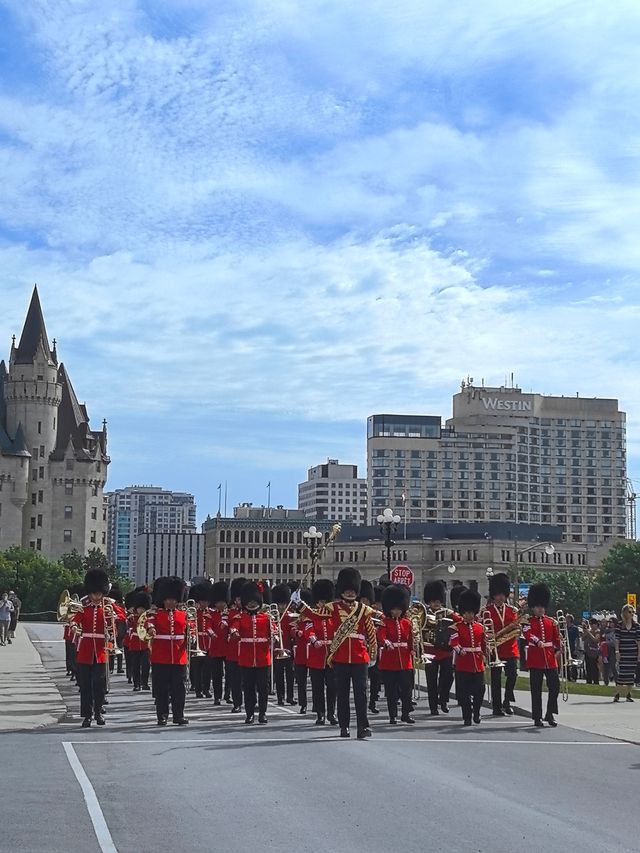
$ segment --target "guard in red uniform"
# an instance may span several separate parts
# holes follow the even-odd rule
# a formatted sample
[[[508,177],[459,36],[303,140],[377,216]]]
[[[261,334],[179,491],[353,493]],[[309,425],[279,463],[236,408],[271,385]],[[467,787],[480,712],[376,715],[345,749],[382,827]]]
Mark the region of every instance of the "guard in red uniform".
[[[293,659],[294,663],[295,678],[297,686],[298,703],[300,707],[299,712],[302,715],[306,714],[307,706],[308,670],[308,638],[306,632],[304,614],[291,623],[291,632],[294,651]],[[311,605],[312,599],[311,589],[303,588],[299,592],[300,600],[307,606]]]
[[[229,589],[226,581],[220,581],[210,586],[209,598],[212,608],[210,612],[208,655],[208,665],[205,673],[204,694],[208,696],[211,680],[213,684],[214,705],[220,707],[223,693],[223,678],[228,638],[228,611]]]
[[[72,620],[75,632],[78,636],[76,659],[77,680],[80,687],[82,727],[89,728],[94,715],[97,725],[102,726],[106,723],[102,714],[106,692],[106,679],[108,660],[106,646],[106,630],[103,600],[110,587],[108,576],[102,569],[92,569],[85,574],[84,588],[87,598],[82,600],[83,611],[75,614]]]
[[[459,701],[462,709],[464,725],[471,726],[472,721],[477,724],[481,723],[480,712],[485,690],[484,678],[486,646],[484,629],[481,623],[476,620],[481,604],[481,596],[474,590],[465,590],[459,597],[458,606],[462,619],[454,628],[451,638],[451,645],[455,652],[455,667]]]
[[[225,685],[225,702],[233,704],[232,713],[240,713],[242,706],[242,675],[238,664],[239,642],[239,637],[229,632],[226,650]],[[240,577],[232,579],[230,589],[231,605],[228,612],[228,622],[229,628],[237,616],[242,612],[241,595],[242,588],[247,582],[246,578]]]
[[[491,667],[491,692],[493,716],[514,715],[510,704],[515,701],[514,691],[517,678],[519,652],[518,647],[518,636],[516,635],[513,639],[499,645],[497,650],[499,659],[505,663],[504,668],[498,667]],[[489,595],[492,603],[487,608],[493,624],[493,629],[496,634],[506,626],[518,620],[518,610],[506,603],[510,592],[510,583],[507,573],[498,573],[489,578]],[[502,674],[503,670],[506,677],[504,704],[502,700]]]
[[[376,631],[371,616],[371,609],[357,600],[360,591],[361,579],[359,571],[353,568],[342,568],[336,582],[336,593],[338,600],[331,605],[334,635],[330,648],[328,663],[333,666],[336,682],[338,720],[340,727],[340,737],[350,738],[350,692],[352,684],[357,723],[357,737],[361,740],[371,736],[367,715],[367,674],[370,660],[377,657]]]
[[[271,589],[272,602],[277,605],[279,614],[279,626],[276,630],[276,637],[274,647],[273,674],[278,706],[285,706],[285,695],[289,705],[294,705],[294,683],[293,640],[295,618],[292,622],[293,613],[290,606],[291,590],[287,584],[278,584]]]
[[[64,628],[63,636],[65,643],[65,651],[66,673],[72,682],[76,680],[76,670],[75,666],[76,652],[78,638],[70,623],[66,622]],[[69,592],[71,597],[79,601],[84,594],[84,585],[75,585],[70,588]]]
[[[311,680],[313,705],[316,715],[315,725],[325,725],[325,718],[332,725],[339,724],[335,716],[336,698],[335,678],[333,669],[327,666],[327,655],[334,632],[334,622],[328,615],[321,615],[324,608],[334,597],[334,585],[330,579],[319,579],[314,582],[312,589],[312,604],[316,611],[306,609],[304,613],[305,629],[308,645],[308,667]]]
[[[130,600],[132,611],[127,620],[128,629],[127,634],[128,638],[129,662],[134,692],[150,691],[149,682],[150,664],[149,647],[148,642],[141,640],[137,633],[137,626],[140,618],[151,606],[151,596],[143,590],[132,592]]]
[[[446,589],[444,583],[438,580],[426,583],[424,588],[423,597],[429,616],[439,619],[439,625],[432,631],[433,644],[425,644],[424,649],[426,654],[433,656],[433,660],[425,669],[425,674],[430,712],[431,716],[438,716],[440,709],[444,714],[449,712],[448,704],[453,680],[453,654],[450,645],[450,632],[449,627],[455,619],[455,613],[445,607],[446,597]]]
[[[124,653],[120,654],[115,653],[116,648],[122,651],[124,638],[126,631],[126,621],[127,617],[126,610],[124,606],[124,596],[119,586],[113,584],[110,588],[108,595],[113,601],[112,605],[115,617],[116,632],[114,639],[115,643],[113,648],[109,649],[109,672],[113,673],[117,661],[117,674],[123,674]]]
[[[190,667],[190,682],[197,699],[211,698],[210,687],[209,659],[208,654],[210,642],[211,616],[210,604],[211,584],[207,582],[193,585],[189,590],[188,597],[196,602],[198,645],[201,651],[205,652],[205,656],[191,655],[189,663]]]
[[[153,602],[157,609],[148,616],[146,623],[148,631],[151,636],[151,656],[153,685],[158,725],[167,726],[170,706],[172,711],[173,723],[180,726],[188,724],[188,720],[184,715],[186,694],[185,685],[185,668],[188,662],[188,642],[195,634],[196,626],[188,624],[186,612],[182,609],[178,609],[178,604],[184,600],[185,585],[181,578],[175,577],[161,577],[155,580],[153,591]]]
[[[542,716],[542,690],[543,678],[546,678],[548,695],[545,719],[552,728],[557,726],[553,715],[558,713],[558,700],[560,685],[558,670],[558,658],[561,648],[561,640],[558,626],[555,620],[545,615],[551,599],[549,587],[542,583],[529,586],[528,603],[533,612],[529,622],[523,626],[523,634],[526,644],[526,655],[527,667],[530,672],[530,688],[532,700],[532,716],[536,727],[544,727]]]
[[[410,715],[412,708],[413,639],[411,622],[405,615],[409,605],[409,594],[406,587],[392,585],[384,588],[382,595],[383,620],[377,634],[379,650],[379,669],[384,684],[390,724],[397,725],[398,698],[401,702],[401,721],[412,725],[416,722]]]
[[[266,712],[268,699],[271,656],[271,645],[273,637],[272,621],[269,613],[260,611],[263,603],[263,593],[255,583],[249,582],[242,587],[241,594],[242,612],[234,617],[230,625],[230,636],[238,637],[239,643],[238,663],[241,671],[246,716],[245,723],[251,725],[254,721],[257,692],[258,723],[267,724]]]

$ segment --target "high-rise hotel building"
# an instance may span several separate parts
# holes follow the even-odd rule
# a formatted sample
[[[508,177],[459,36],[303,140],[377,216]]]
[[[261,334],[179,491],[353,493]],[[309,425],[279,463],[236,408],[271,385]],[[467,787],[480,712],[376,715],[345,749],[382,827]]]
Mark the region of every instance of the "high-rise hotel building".
[[[388,505],[409,521],[470,522],[497,521],[549,524],[560,526],[567,542],[594,544],[626,536],[626,420],[615,399],[548,396],[524,392],[518,387],[476,387],[471,379],[453,398],[453,416],[443,424],[439,416],[378,414],[368,418],[367,477],[369,496],[369,523],[374,524],[378,514]]]

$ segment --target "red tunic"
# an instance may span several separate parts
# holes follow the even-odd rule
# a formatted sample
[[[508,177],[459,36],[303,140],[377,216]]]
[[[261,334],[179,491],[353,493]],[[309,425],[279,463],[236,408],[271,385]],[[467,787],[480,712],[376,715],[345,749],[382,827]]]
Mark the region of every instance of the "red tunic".
[[[462,672],[484,672],[485,668],[484,656],[486,652],[486,646],[484,629],[481,623],[475,622],[470,624],[463,621],[458,623],[451,637],[451,646],[457,652],[455,656],[455,670]]]
[[[518,617],[518,610],[510,605],[499,605],[491,604],[488,608],[493,624],[495,634],[506,626],[516,621]],[[500,660],[505,660],[519,657],[518,640],[517,635],[513,640],[503,643],[498,646],[498,655]]]
[[[230,632],[239,637],[239,647],[238,662],[241,667],[265,667],[270,666],[271,660],[272,623],[269,613],[258,613],[254,614],[244,611],[234,617],[233,621],[230,625]]]
[[[307,666],[312,669],[325,669],[327,665],[327,658],[329,647],[335,631],[334,623],[332,618],[325,616],[319,616],[315,614],[307,612],[305,615],[305,628],[308,641],[308,657]]]
[[[148,650],[149,646],[147,642],[140,640],[137,633],[138,615],[134,613],[129,616],[127,620],[127,627],[128,647],[130,651],[135,652]]]
[[[294,634],[296,622],[298,621],[293,618],[296,615],[289,609],[281,618],[281,625],[280,625],[282,637],[282,647],[293,654]]]
[[[377,635],[380,652],[378,665],[380,670],[408,670],[413,668],[412,654],[413,650],[413,639],[411,623],[409,619],[405,617],[395,619],[385,616],[381,625],[378,629]]]
[[[209,628],[209,637],[208,656],[211,658],[223,658],[227,657],[229,627],[228,622],[228,612],[212,609]]]
[[[236,634],[232,634],[229,630],[226,651],[226,661],[237,663],[238,661],[239,649],[239,638]],[[242,611],[234,606],[231,606],[228,611],[228,624],[230,629],[235,620],[240,614]]]
[[[151,664],[165,664],[186,665],[188,657],[186,637],[187,625],[187,617],[185,611],[176,609],[171,611],[160,607],[155,613],[149,616],[147,622],[149,626],[154,628],[156,633],[151,642]]]
[[[363,615],[357,624],[337,649],[331,662],[338,663],[361,664],[370,662],[370,656],[367,641],[367,618]],[[331,603],[333,628],[336,634],[343,620],[353,609],[354,605],[339,601]],[[375,641],[375,629],[368,645],[373,645],[372,653],[376,654]]]
[[[102,605],[84,604],[84,611],[75,614],[72,621],[83,629],[78,641],[76,662],[80,664],[106,663],[108,657],[106,647],[104,610]]]
[[[557,669],[556,653],[561,647],[561,640],[559,630],[556,621],[548,616],[538,617],[532,616],[528,624],[523,626],[523,635],[526,642],[526,661],[528,669]]]
[[[294,646],[294,665],[308,666],[308,638],[306,632],[306,621],[302,616],[292,624],[291,633]]]

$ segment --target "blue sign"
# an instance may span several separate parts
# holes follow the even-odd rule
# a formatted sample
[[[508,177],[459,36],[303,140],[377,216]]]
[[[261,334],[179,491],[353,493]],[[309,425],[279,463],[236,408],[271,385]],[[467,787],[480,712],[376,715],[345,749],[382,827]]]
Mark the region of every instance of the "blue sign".
[[[582,614],[582,618],[586,619],[590,618],[590,611],[583,611]]]
[[[519,584],[519,597],[527,597],[529,592],[530,586],[530,584]]]

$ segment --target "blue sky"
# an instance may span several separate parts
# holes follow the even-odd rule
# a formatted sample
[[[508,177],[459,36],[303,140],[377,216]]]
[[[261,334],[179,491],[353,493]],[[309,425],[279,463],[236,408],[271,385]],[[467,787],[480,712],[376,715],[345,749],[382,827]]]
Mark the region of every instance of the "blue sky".
[[[548,393],[619,397],[629,416],[630,472],[640,479],[638,348],[640,243],[638,239],[640,140],[638,46],[640,9],[636,2],[449,3],[426,0],[324,0],[212,3],[208,0],[26,0],[0,0],[0,340],[7,355],[12,333],[19,332],[34,281],[38,283],[50,333],[96,426],[106,416],[110,431],[110,487],[150,482],[196,493],[200,517],[217,510],[217,484],[227,479],[230,501],[266,502],[266,482],[272,482],[272,502],[293,505],[306,468],[330,456],[364,465],[366,416],[378,410],[450,414],[450,398],[468,373],[499,384],[512,370],[522,387]]]

